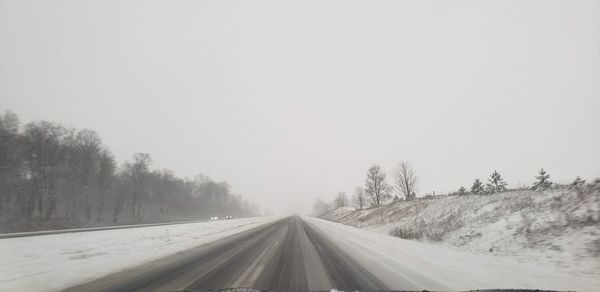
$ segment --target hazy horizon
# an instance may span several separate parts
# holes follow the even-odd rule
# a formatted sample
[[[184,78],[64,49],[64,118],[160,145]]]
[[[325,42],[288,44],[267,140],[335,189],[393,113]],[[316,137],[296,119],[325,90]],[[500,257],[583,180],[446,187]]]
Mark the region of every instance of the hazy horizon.
[[[316,197],[331,201],[340,190],[348,194],[363,183],[368,166],[379,163],[388,175],[399,161],[408,161],[415,169],[420,180],[417,194],[451,192],[462,186],[469,187],[475,178],[485,180],[497,169],[511,186],[530,185],[540,168],[546,168],[554,182],[568,183],[578,176],[588,180],[600,176],[600,126],[600,1],[495,1],[485,2],[439,1],[400,2],[386,1],[304,1],[296,3],[228,1],[132,1],[124,2],[60,1],[38,2],[0,0],[0,111],[10,110],[19,115],[22,123],[47,119],[70,127],[94,129],[121,164],[135,152],[151,153],[154,168],[168,168],[181,177],[202,174],[231,183],[234,192],[272,212],[309,212]]]

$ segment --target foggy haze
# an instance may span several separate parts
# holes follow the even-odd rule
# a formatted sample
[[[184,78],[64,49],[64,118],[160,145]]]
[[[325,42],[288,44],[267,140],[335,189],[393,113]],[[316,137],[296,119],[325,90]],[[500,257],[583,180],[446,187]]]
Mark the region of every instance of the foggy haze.
[[[234,191],[271,212],[308,212],[315,198],[332,199],[340,190],[350,194],[355,186],[363,185],[367,168],[377,162],[388,174],[399,161],[409,161],[420,179],[417,195],[450,191],[469,186],[476,177],[485,180],[496,168],[511,186],[530,185],[540,167],[546,168],[555,182],[570,182],[577,176],[588,179],[600,176],[600,137],[600,31],[600,1],[418,1],[302,1],[295,3],[260,1],[50,1],[0,1],[0,109],[17,112],[23,122],[48,120],[79,128],[93,128],[122,163],[135,152],[151,153],[155,168],[169,168],[181,177],[202,174],[231,183]]]

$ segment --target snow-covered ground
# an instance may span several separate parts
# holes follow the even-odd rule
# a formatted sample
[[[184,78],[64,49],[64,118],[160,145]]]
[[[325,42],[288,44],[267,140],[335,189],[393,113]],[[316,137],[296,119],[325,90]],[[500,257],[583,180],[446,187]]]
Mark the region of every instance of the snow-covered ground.
[[[502,260],[507,258],[524,263],[534,264],[541,268],[555,271],[563,275],[579,278],[592,277],[600,278],[600,185],[586,187],[583,191],[579,192],[562,189],[543,192],[523,191],[515,191],[485,196],[452,196],[401,202],[367,210],[356,211],[351,208],[340,208],[322,216],[322,218],[376,232],[438,245],[479,255],[496,255],[495,260]]]
[[[540,265],[520,262],[513,257],[505,257],[494,255],[483,255],[451,249],[445,246],[403,239],[316,218],[304,217],[305,220],[322,231],[351,257],[392,289],[403,289],[397,283],[406,282],[412,283],[418,287],[423,287],[429,290],[446,290],[501,289],[537,289],[591,291],[597,291],[600,286],[600,278],[590,275],[578,275],[561,273]]]
[[[36,236],[19,238],[0,239],[0,291],[50,291],[68,287],[78,283],[88,281],[182,251],[276,220],[282,217],[258,217],[253,218],[148,227]]]

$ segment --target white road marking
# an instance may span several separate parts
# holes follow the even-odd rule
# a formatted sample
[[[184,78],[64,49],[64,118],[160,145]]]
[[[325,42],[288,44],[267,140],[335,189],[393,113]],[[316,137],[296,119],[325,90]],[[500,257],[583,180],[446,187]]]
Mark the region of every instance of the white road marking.
[[[251,282],[254,282],[262,272],[263,268],[264,270],[264,265],[260,265],[262,266],[259,266],[253,275],[251,279]]]
[[[246,281],[251,271],[253,271],[255,266],[256,266],[269,250],[272,247],[273,243],[270,243],[253,261],[247,268],[242,275],[240,275],[236,281],[230,286],[235,288],[242,287],[243,287],[243,285]],[[253,285],[254,279],[255,281],[254,276],[250,281]]]

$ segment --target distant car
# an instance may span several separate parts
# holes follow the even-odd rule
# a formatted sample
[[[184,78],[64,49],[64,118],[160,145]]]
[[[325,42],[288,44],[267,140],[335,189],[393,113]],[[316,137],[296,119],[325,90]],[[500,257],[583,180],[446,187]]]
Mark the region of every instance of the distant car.
[[[218,220],[218,217],[211,217],[210,219],[211,221]]]
[[[227,221],[228,220],[233,219],[233,217],[231,216],[226,216]]]

